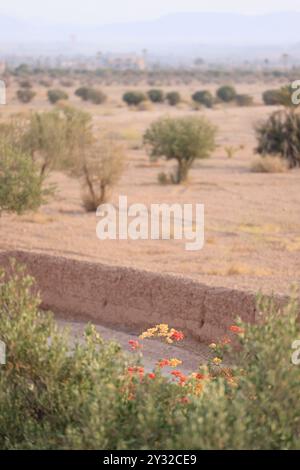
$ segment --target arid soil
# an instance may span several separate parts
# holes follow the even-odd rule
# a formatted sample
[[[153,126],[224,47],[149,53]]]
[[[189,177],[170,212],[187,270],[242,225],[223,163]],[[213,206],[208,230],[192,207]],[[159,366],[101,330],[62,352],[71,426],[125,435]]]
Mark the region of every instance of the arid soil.
[[[300,169],[278,174],[256,174],[249,171],[254,155],[255,139],[254,126],[256,122],[267,117],[275,108],[263,106],[260,101],[261,91],[270,87],[265,84],[243,84],[237,90],[255,96],[256,105],[252,107],[218,106],[214,109],[195,111],[187,101],[175,109],[164,105],[153,105],[146,111],[129,110],[122,104],[120,99],[123,89],[103,89],[111,97],[103,106],[83,105],[93,114],[95,130],[105,127],[115,131],[126,147],[127,165],[123,177],[112,193],[112,201],[117,207],[119,195],[127,195],[129,204],[139,202],[149,207],[151,203],[205,203],[205,246],[201,251],[189,252],[184,249],[185,240],[145,241],[98,241],[95,231],[97,222],[95,214],[85,212],[82,207],[80,181],[61,174],[52,174],[50,179],[57,184],[57,195],[36,213],[21,216],[3,215],[0,219],[0,250],[21,249],[96,261],[114,265],[132,266],[162,273],[173,273],[194,278],[209,285],[248,289],[267,292],[287,293],[293,283],[300,284]],[[149,124],[159,117],[167,114],[171,116],[196,115],[205,115],[219,128],[218,147],[210,159],[196,162],[190,174],[189,183],[181,186],[158,184],[157,177],[159,172],[172,170],[173,165],[163,162],[151,163],[142,142],[142,135]],[[39,90],[38,98],[30,105],[22,106],[13,101],[3,108],[1,120],[13,113],[33,109],[50,109],[44,98],[45,91]],[[228,159],[225,149],[229,145],[237,149],[233,157]],[[202,85],[184,89],[186,97]],[[78,98],[72,98],[73,104],[82,106]]]

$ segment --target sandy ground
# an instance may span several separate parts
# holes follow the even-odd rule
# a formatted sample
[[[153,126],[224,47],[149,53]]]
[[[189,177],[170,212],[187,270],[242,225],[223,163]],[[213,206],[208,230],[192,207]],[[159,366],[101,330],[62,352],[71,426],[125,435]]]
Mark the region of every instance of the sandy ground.
[[[176,358],[181,360],[182,364],[175,368],[186,374],[197,371],[200,365],[205,364],[211,355],[208,347],[202,344],[195,345],[187,340],[177,345],[169,345],[160,340],[142,340],[142,361],[146,372],[152,371],[159,360],[164,359]],[[124,332],[113,330],[96,324],[96,329],[103,339],[107,341],[114,341],[121,345],[123,349],[131,355],[136,353],[131,351],[128,340],[138,340],[138,337]],[[67,328],[70,332],[70,337],[72,342],[83,342],[83,334],[86,324],[84,323],[67,322],[63,320],[58,320],[58,325],[62,328]],[[165,367],[163,373],[169,373],[172,368]]]
[[[153,105],[148,111],[132,111],[121,105],[120,97],[124,88],[103,90],[111,96],[107,104],[100,106],[84,105],[93,115],[96,132],[101,127],[109,128],[120,134],[126,148],[127,164],[123,177],[114,190],[111,201],[117,206],[119,195],[127,195],[129,204],[139,202],[149,207],[151,203],[205,203],[205,246],[201,251],[187,252],[184,248],[185,241],[170,240],[160,241],[98,241],[95,231],[97,222],[95,214],[86,214],[82,207],[80,193],[80,182],[60,174],[54,174],[50,177],[57,185],[57,192],[54,198],[37,213],[20,216],[5,215],[0,218],[0,249],[25,249],[118,265],[133,266],[149,270],[188,276],[211,285],[286,293],[293,283],[300,283],[300,169],[281,174],[253,174],[249,169],[254,156],[255,139],[254,126],[256,122],[267,117],[274,109],[260,104],[261,91],[269,87],[265,84],[245,84],[238,87],[238,92],[248,92],[255,97],[256,105],[248,108],[226,107],[219,106],[215,109],[195,111],[188,102],[175,109],[162,105]],[[210,159],[195,163],[188,185],[176,186],[172,185],[164,186],[158,184],[157,179],[158,172],[171,170],[173,166],[162,161],[158,164],[151,164],[142,143],[142,134],[151,122],[167,113],[172,116],[204,114],[219,127],[218,148]],[[30,105],[22,107],[12,100],[3,110],[2,118],[21,110],[50,108],[44,97],[45,91],[40,90],[37,99]],[[241,147],[231,159],[226,155],[225,146]],[[186,98],[195,90],[204,87],[200,85],[183,90]],[[74,104],[81,103],[74,97]]]

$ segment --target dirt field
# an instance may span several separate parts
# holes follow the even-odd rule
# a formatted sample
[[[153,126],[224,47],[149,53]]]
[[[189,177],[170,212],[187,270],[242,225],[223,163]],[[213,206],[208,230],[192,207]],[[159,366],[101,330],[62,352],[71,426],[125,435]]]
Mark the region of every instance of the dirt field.
[[[57,192],[54,198],[37,213],[21,216],[5,215],[0,218],[0,249],[23,249],[68,256],[75,258],[101,261],[109,264],[131,266],[164,273],[174,273],[192,277],[210,285],[234,287],[286,294],[293,283],[300,284],[300,169],[280,174],[255,174],[250,172],[250,166],[254,156],[255,139],[253,127],[258,120],[266,118],[273,108],[263,106],[260,101],[262,90],[271,87],[264,84],[245,84],[237,87],[239,93],[248,93],[254,96],[256,105],[252,107],[219,106],[215,109],[195,111],[187,101],[175,109],[164,105],[153,105],[146,111],[129,110],[122,104],[120,98],[125,88],[108,88],[103,90],[109,97],[108,102],[101,106],[84,105],[93,115],[96,130],[105,126],[118,133],[126,146],[128,162],[125,173],[113,193],[112,202],[118,204],[118,195],[127,195],[129,203],[141,202],[148,206],[152,203],[205,203],[205,247],[199,252],[187,252],[184,248],[185,241],[98,241],[95,231],[97,222],[95,215],[85,213],[82,207],[80,195],[80,182],[59,174],[53,174],[50,179],[57,184]],[[183,186],[159,185],[157,181],[158,173],[172,167],[163,162],[151,164],[142,143],[142,134],[149,124],[161,115],[177,116],[203,114],[219,127],[218,146],[212,158],[196,163],[190,174],[189,184]],[[9,98],[9,104],[1,109],[1,120],[12,113],[34,109],[51,109],[45,100],[45,89],[39,89],[37,98],[31,105],[21,105]],[[243,147],[230,159],[226,154],[225,146]],[[180,90],[187,100],[192,92],[204,86],[199,85]],[[71,103],[82,106],[78,98],[72,98]],[[14,88],[9,88],[9,97],[13,95]],[[73,89],[66,89],[71,96]]]

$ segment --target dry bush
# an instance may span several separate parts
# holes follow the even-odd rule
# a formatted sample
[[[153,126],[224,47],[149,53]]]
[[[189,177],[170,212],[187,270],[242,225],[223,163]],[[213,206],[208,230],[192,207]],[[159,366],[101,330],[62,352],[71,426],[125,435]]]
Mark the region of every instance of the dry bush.
[[[251,171],[257,173],[282,173],[287,171],[288,169],[288,163],[282,157],[278,156],[274,156],[266,155],[268,156],[259,157],[252,162],[251,167]]]
[[[103,132],[101,137],[97,143],[90,148],[82,163],[83,186],[82,193],[82,199],[84,207],[87,211],[94,211],[103,203],[107,201],[113,186],[117,183],[121,176],[124,168],[125,159],[123,146],[114,139],[112,135]]]

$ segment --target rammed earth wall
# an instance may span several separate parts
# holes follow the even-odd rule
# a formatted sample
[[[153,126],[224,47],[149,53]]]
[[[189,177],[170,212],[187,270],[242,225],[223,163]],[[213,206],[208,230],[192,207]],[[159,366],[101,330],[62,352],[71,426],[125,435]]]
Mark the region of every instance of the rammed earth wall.
[[[183,330],[188,337],[207,342],[215,340],[224,334],[238,315],[244,320],[254,322],[256,318],[255,295],[249,292],[207,286],[196,281],[178,276],[164,275],[130,268],[105,265],[95,262],[80,261],[62,257],[51,256],[38,253],[19,251],[0,252],[0,266],[8,270],[11,258],[15,258],[18,262],[25,264],[29,273],[35,277],[42,299],[42,308],[51,310],[66,320],[88,321],[133,332],[139,332],[158,323],[167,323],[171,326]],[[278,296],[278,302],[284,302],[286,298]]]

